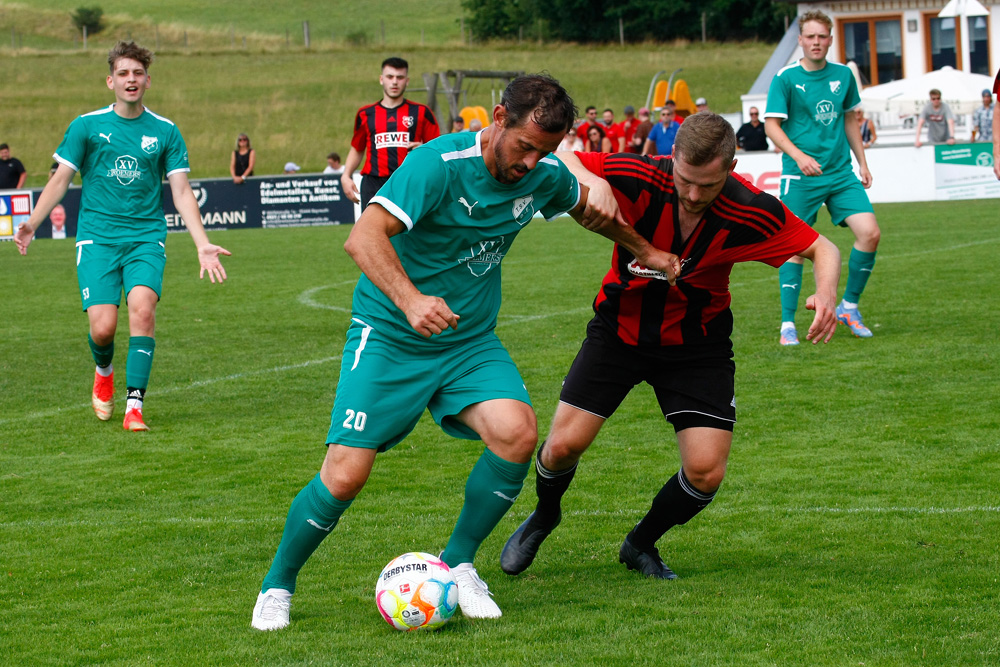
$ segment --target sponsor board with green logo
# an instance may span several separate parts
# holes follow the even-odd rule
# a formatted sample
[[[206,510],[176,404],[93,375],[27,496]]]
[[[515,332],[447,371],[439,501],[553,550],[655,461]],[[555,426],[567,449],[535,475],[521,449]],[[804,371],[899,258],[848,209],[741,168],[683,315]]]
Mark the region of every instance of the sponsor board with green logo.
[[[991,143],[971,143],[973,144],[935,145],[935,176],[936,196],[937,200],[950,200],[1000,197],[1000,184],[993,171],[993,148]]]

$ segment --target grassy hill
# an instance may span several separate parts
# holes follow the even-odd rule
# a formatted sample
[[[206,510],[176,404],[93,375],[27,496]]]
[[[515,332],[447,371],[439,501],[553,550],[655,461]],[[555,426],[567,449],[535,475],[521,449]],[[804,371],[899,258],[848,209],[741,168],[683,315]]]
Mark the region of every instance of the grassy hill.
[[[149,108],[176,121],[188,143],[194,177],[227,176],[229,156],[238,132],[248,132],[258,152],[258,174],[277,173],[289,159],[314,172],[325,166],[325,154],[333,150],[347,154],[356,108],[379,98],[378,65],[385,56],[401,54],[411,62],[411,98],[426,103],[426,94],[412,90],[423,86],[421,73],[467,68],[546,71],[563,81],[579,106],[613,107],[619,115],[626,104],[641,106],[645,101],[651,78],[659,71],[680,68],[694,95],[707,96],[715,110],[733,111],[770,54],[769,44],[698,45],[583,48],[575,45],[447,47],[394,49],[368,48],[193,51],[162,49],[150,70],[152,85],[144,98]],[[43,185],[53,153],[73,117],[113,102],[104,80],[107,73],[106,46],[100,50],[13,54],[4,92],[4,113],[0,115],[0,140],[11,144],[13,155],[22,160],[29,172],[29,185]],[[485,80],[471,85],[465,102],[490,108],[501,92]]]

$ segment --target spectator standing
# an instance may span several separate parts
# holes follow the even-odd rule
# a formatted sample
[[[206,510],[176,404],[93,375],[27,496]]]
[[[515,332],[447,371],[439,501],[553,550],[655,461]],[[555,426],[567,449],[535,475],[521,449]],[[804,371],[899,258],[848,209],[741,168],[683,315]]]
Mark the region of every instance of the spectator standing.
[[[859,125],[862,144],[864,148],[868,148],[874,144],[877,139],[877,133],[873,122],[866,117],[863,109],[858,109],[856,113]]]
[[[407,60],[391,56],[382,62],[379,81],[383,89],[383,98],[378,102],[360,108],[356,115],[352,142],[341,179],[343,191],[350,201],[361,204],[363,211],[371,199],[405,159],[409,151],[426,142],[438,137],[440,133],[435,116],[427,106],[407,100],[404,96],[409,79]],[[353,181],[353,174],[362,161],[364,155],[360,194]]]
[[[300,166],[293,162],[287,162],[284,166],[284,174],[295,174],[301,170]]]
[[[597,111],[595,106],[588,106],[585,111],[585,116],[577,126],[577,136],[586,144],[588,137],[588,131],[591,126],[599,125],[597,118]]]
[[[983,106],[977,108],[973,114],[972,123],[972,140],[982,142],[991,142],[993,139],[993,120],[994,110],[992,92],[988,89],[983,89],[982,94]]]
[[[643,107],[639,109],[638,116],[639,122],[632,137],[629,152],[637,154],[642,154],[645,142],[653,126],[650,116],[649,108]]]
[[[468,131],[473,133],[478,132],[482,129],[482,122],[477,118],[473,118],[469,123]]]
[[[556,151],[566,152],[584,151],[583,142],[577,137],[575,129],[571,128],[560,143]]]
[[[587,134],[587,139],[584,143],[584,151],[591,152],[596,152],[609,153],[613,151],[610,139],[606,135],[602,126],[598,124],[590,127]]]
[[[671,154],[677,131],[681,125],[675,119],[675,111],[673,106],[665,105],[660,111],[660,122],[652,128],[644,145],[643,155],[657,155],[666,156]]]
[[[705,111],[710,111],[706,98],[702,97],[695,99],[696,113],[699,113]]]
[[[602,122],[604,126],[605,134],[611,143],[612,152],[625,152],[625,141],[624,136],[619,126],[614,121],[614,113],[612,109],[608,108],[602,112]]]
[[[344,167],[341,163],[341,156],[335,152],[331,152],[327,157],[327,166],[323,169],[323,174],[341,175],[344,171]]]
[[[464,120],[461,116],[455,116],[452,120],[452,126],[450,131],[453,133],[465,131],[465,127]]]
[[[0,190],[9,189],[20,189],[23,185],[26,179],[26,171],[22,163],[17,158],[11,157],[9,145],[3,142],[0,146]]]
[[[931,102],[924,107],[919,117],[916,127],[915,147],[922,147],[921,134],[922,128],[926,123],[928,130],[928,142],[935,144],[945,143],[951,145],[955,143],[955,124],[954,115],[947,104],[942,102],[940,89],[933,89],[929,92]]]
[[[230,170],[234,183],[238,184],[242,184],[248,177],[253,176],[253,171],[256,159],[256,155],[255,151],[252,147],[248,135],[240,133],[237,137],[236,148],[233,152],[231,159]]]
[[[768,145],[764,124],[759,120],[759,109],[752,106],[749,110],[750,121],[742,125],[736,134],[737,145],[739,149],[747,152],[758,151],[768,151]]]
[[[626,105],[623,111],[625,117],[623,121],[617,125],[623,139],[622,147],[622,152],[637,153],[641,152],[641,146],[637,148],[633,143],[633,139],[640,122],[635,115],[635,108],[631,105]]]

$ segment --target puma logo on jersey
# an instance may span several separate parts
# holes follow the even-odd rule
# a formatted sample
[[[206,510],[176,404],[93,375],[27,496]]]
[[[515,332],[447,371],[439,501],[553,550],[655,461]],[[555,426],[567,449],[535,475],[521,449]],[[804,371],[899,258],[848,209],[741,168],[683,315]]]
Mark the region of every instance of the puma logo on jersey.
[[[804,93],[806,92],[806,89],[804,84],[795,84],[795,87],[799,89]]]
[[[478,204],[478,200],[470,205],[467,201],[464,196],[460,197],[458,201],[462,204],[468,209],[469,214],[470,218],[472,214],[472,209]]]
[[[99,133],[99,137],[106,139],[109,144],[111,141],[111,133],[110,133],[106,135],[103,133]]]

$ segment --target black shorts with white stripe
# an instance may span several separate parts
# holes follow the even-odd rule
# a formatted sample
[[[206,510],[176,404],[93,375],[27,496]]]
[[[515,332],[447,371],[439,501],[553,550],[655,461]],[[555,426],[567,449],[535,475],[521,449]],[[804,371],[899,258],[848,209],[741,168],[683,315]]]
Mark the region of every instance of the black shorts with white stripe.
[[[693,427],[708,427],[732,431],[736,420],[734,389],[735,366],[731,343],[693,346],[665,346],[639,347],[625,344],[598,319],[594,318],[588,325],[586,337],[564,381],[560,397],[561,402],[606,419],[613,414],[630,391],[642,381],[653,387],[663,415],[678,431]]]

